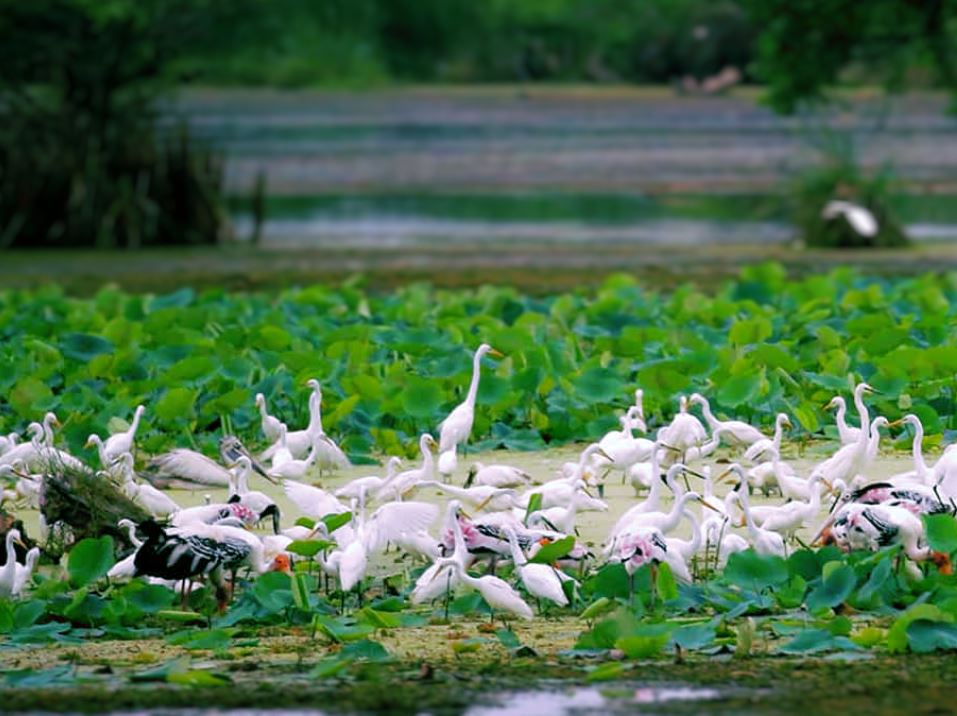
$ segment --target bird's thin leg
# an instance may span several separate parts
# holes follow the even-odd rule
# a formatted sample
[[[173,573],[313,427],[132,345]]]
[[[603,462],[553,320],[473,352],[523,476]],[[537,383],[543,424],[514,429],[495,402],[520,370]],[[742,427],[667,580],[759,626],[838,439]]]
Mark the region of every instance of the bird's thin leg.
[[[656,599],[657,565],[652,564],[650,569],[651,575],[650,598],[650,608],[654,610]]]
[[[634,592],[635,594],[634,585],[634,573],[632,572],[628,574],[629,582],[629,603],[633,608],[634,604]]]
[[[447,579],[445,595],[444,614],[445,621],[448,622],[449,618],[449,611],[451,596],[451,582],[450,577]]]

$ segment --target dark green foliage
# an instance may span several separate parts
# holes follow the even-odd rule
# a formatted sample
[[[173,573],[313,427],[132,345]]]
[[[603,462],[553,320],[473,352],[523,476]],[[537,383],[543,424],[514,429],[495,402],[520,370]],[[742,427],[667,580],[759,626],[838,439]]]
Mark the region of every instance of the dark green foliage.
[[[926,426],[925,448],[938,444],[954,423],[953,365],[957,364],[957,340],[950,328],[957,310],[957,291],[948,277],[932,275],[904,280],[869,279],[847,269],[793,281],[778,264],[745,267],[739,279],[710,294],[685,285],[668,294],[648,290],[624,274],[610,277],[598,288],[536,298],[503,287],[447,292],[416,284],[386,295],[367,292],[354,282],[332,287],[317,285],[275,294],[231,294],[218,290],[143,297],[107,287],[90,299],[67,298],[56,288],[0,293],[0,359],[11,368],[0,375],[0,432],[19,431],[51,409],[70,417],[57,439],[94,462],[94,452],[80,452],[90,432],[105,433],[111,417],[128,418],[140,402],[148,407],[136,443],[146,455],[188,444],[184,434],[212,455],[226,420],[251,450],[262,443],[253,395],[263,392],[272,413],[297,426],[307,421],[307,378],[317,378],[323,384],[325,429],[355,458],[373,459],[382,454],[417,456],[417,440],[461,400],[470,378],[471,351],[485,340],[508,355],[485,364],[482,381],[506,386],[479,397],[472,435],[473,447],[526,449],[597,437],[615,426],[615,413],[630,404],[635,387],[643,387],[649,425],[653,428],[671,419],[679,393],[701,390],[710,395],[715,413],[769,426],[779,410],[795,418],[792,434],[833,432],[833,420],[822,408],[836,392],[847,394],[861,378],[884,392],[871,400],[875,411],[894,419],[915,411]],[[432,383],[437,408],[426,417],[405,410],[407,386]],[[114,348],[100,353],[105,344],[76,334],[100,337]]]
[[[914,2],[910,0],[869,0],[865,3],[842,0],[744,0],[743,4],[761,35],[756,47],[756,71],[760,80],[769,86],[769,103],[778,111],[792,113],[803,103],[823,100],[827,88],[840,82],[845,71],[857,69],[869,80],[877,79],[890,89],[900,89],[911,70],[930,68],[936,83],[952,92],[957,90],[957,70],[953,54],[953,26],[957,16],[957,5],[949,0]]]
[[[150,245],[216,243],[224,229],[220,199],[222,174],[217,157],[196,146],[185,130],[169,124],[160,130],[155,106],[160,93],[172,82],[171,61],[216,25],[218,3],[150,0],[95,3],[79,0],[39,0],[30,3],[4,0],[0,2],[0,96],[5,110],[0,129],[0,247],[77,246],[137,247]]]
[[[751,24],[736,1],[710,2],[702,0],[500,0],[327,0],[323,2],[277,1],[256,5],[251,13],[233,18],[244,40],[235,46],[200,48],[182,65],[208,81],[296,86],[315,84],[364,84],[391,79],[419,81],[496,81],[565,80],[667,82],[686,75],[705,77],[731,65],[746,72],[754,33]]]

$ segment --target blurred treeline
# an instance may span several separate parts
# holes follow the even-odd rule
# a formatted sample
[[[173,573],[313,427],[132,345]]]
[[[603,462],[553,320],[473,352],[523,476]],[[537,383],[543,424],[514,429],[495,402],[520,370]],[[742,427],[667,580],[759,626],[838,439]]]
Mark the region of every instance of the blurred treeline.
[[[216,84],[296,86],[323,85],[359,85],[395,81],[427,82],[600,81],[659,83],[686,76],[703,78],[732,65],[745,73],[751,57],[755,31],[739,1],[723,0],[272,0],[258,3],[238,2],[229,22],[229,42],[212,42],[183,60],[180,67],[186,76]]]

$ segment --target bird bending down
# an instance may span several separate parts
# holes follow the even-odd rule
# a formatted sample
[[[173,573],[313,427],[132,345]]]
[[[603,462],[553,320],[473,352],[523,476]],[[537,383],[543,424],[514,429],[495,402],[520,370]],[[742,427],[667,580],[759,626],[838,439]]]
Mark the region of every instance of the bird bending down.
[[[709,401],[701,393],[693,393],[688,401],[690,405],[700,405],[704,416],[713,434],[720,429],[723,430],[723,435],[733,446],[746,447],[760,440],[764,439],[764,435],[756,428],[747,423],[737,420],[720,421],[712,413]]]
[[[537,599],[544,599],[552,602],[560,606],[567,606],[568,600],[562,585],[562,581],[554,567],[544,564],[530,564],[519,546],[515,532],[510,528],[504,528],[504,532],[508,540],[514,566],[526,591]]]
[[[784,427],[791,428],[791,423],[788,416],[784,413],[779,413],[776,417],[773,438],[769,439],[764,437],[753,443],[744,453],[744,459],[752,464],[756,464],[768,460],[772,451],[779,455],[781,450],[781,444]]]
[[[436,576],[441,573],[441,567],[449,567],[454,572],[461,584],[473,590],[478,591],[490,608],[490,621],[494,622],[496,610],[514,615],[527,620],[535,618],[531,608],[509,584],[500,578],[488,574],[478,578],[469,575],[463,565],[455,559],[450,557],[435,561],[440,569]]]
[[[229,470],[208,457],[193,450],[179,448],[153,458],[148,463],[143,475],[147,479],[156,487],[175,487],[181,489],[204,489],[210,487],[229,487]]]
[[[524,487],[532,483],[532,476],[519,468],[501,464],[485,465],[477,461],[472,466],[463,487],[479,486],[483,485],[500,488],[513,488]]]

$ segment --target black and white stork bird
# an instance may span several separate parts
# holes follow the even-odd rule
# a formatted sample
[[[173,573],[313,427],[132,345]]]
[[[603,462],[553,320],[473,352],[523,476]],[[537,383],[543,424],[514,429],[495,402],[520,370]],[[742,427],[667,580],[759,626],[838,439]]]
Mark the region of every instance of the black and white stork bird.
[[[948,554],[933,551],[927,544],[923,522],[911,505],[886,503],[878,504],[865,504],[858,502],[851,502],[841,507],[824,523],[816,539],[823,544],[834,544],[844,551],[860,550],[873,551],[899,544],[907,557],[915,562],[930,560],[936,564],[942,574],[952,574],[952,566]]]
[[[254,573],[259,574],[269,571],[288,571],[289,566],[287,558],[267,560],[263,544],[259,538],[241,527],[220,524],[210,525],[199,523],[183,528],[165,529],[155,521],[147,520],[139,524],[139,531],[146,537],[134,557],[134,576],[151,576],[174,581],[189,581],[207,576],[214,585],[220,609],[224,609],[228,599],[226,572],[234,574],[243,567],[247,567]]]

